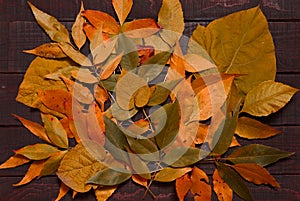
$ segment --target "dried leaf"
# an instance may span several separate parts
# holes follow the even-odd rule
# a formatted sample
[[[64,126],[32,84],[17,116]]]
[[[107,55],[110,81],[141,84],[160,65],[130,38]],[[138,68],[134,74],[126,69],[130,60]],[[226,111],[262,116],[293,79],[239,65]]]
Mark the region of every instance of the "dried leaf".
[[[216,168],[213,174],[213,188],[216,194],[219,201],[232,201],[233,195],[232,189],[230,188],[220,176],[217,169]]]
[[[184,66],[186,71],[194,73],[197,72],[199,72],[211,69],[216,68],[216,65],[210,61],[203,57],[199,55],[195,54],[186,54],[184,57]]]
[[[107,168],[88,153],[82,144],[78,144],[66,154],[61,162],[61,164],[58,169],[57,175],[61,181],[74,190],[78,192],[85,192],[89,191],[92,187],[92,185],[86,184],[87,180],[97,172],[105,168]]]
[[[39,177],[50,175],[56,171],[57,171],[58,168],[62,159],[67,152],[68,151],[62,151],[52,156],[48,159],[46,160],[42,169],[40,173]]]
[[[247,164],[239,164],[233,165],[233,168],[244,178],[248,181],[254,183],[258,185],[265,184],[267,185],[268,184],[279,188],[280,186],[273,176],[271,176],[269,172],[264,168],[261,165],[249,163]]]
[[[73,48],[71,44],[61,42],[60,44],[59,42],[59,46],[67,56],[75,62],[82,66],[91,66],[93,65],[89,59],[89,58],[84,55],[78,51]]]
[[[288,152],[279,150],[280,149],[270,147],[268,146],[257,144],[250,144],[252,145],[247,145],[235,150],[229,155],[227,159],[236,164],[245,163],[255,163],[260,165],[263,166],[273,163],[279,160],[280,159],[286,158],[292,155],[293,153]]]
[[[141,119],[137,121],[136,121],[132,124],[127,127],[126,130],[127,132],[128,130],[131,135],[132,133],[136,136],[142,135],[144,133],[149,130],[149,126],[150,124],[148,120]]]
[[[101,111],[104,112],[104,109],[105,103],[108,99],[109,97],[108,93],[104,88],[99,85],[95,85],[94,90],[94,96],[96,100],[100,106]]]
[[[233,135],[232,141],[230,145],[230,147],[232,147],[241,146],[236,137],[234,136]]]
[[[86,40],[86,36],[83,29],[83,26],[85,22],[85,20],[81,14],[84,10],[84,6],[82,1],[80,10],[72,27],[72,37],[74,41],[79,50],[85,44]]]
[[[133,0],[112,0],[112,3],[115,11],[117,15],[121,25],[123,25],[124,22],[131,10],[133,4]]]
[[[99,82],[98,78],[88,69],[82,68],[81,69],[74,71],[72,71],[72,77],[76,79],[77,81],[82,82],[88,84],[94,84]]]
[[[90,25],[92,24],[84,23],[83,28],[84,32],[89,40],[91,41],[94,37],[97,31],[97,30],[94,26]]]
[[[190,179],[188,174],[185,174],[185,175],[181,177],[176,179],[176,184],[175,182],[177,196],[179,200],[180,201],[184,201],[184,199],[186,195],[192,186],[192,184],[191,179]]]
[[[77,71],[80,69],[76,66],[67,66],[69,67],[65,67],[58,70],[56,72],[45,75],[44,78],[49,79],[60,81],[64,78],[62,77],[71,78],[72,71],[73,72]]]
[[[44,126],[46,130],[47,135],[52,143],[57,146],[61,148],[66,149],[69,147],[67,134],[59,120],[55,117],[51,115],[43,114],[41,114],[42,120],[44,124]]]
[[[174,48],[174,51],[171,57],[170,62],[170,68],[169,68],[167,76],[167,80],[172,80],[179,79],[185,77],[185,66],[186,62],[183,55],[180,42],[178,41],[177,40],[176,45]]]
[[[90,178],[89,179],[87,182],[87,183],[100,185],[110,186],[114,186],[122,183],[126,181],[131,178],[131,174],[118,171],[111,169],[107,168],[98,172]]]
[[[98,187],[98,188],[94,190],[97,201],[105,201],[117,190],[117,186],[108,186],[104,187]]]
[[[122,68],[123,68],[127,71],[133,70],[134,69],[138,66],[139,62],[138,50],[133,40],[127,37],[123,34],[119,35],[118,36],[118,45],[117,54],[123,54],[123,57],[121,63]]]
[[[29,159],[34,160],[42,160],[47,158],[55,154],[59,151],[58,149],[50,145],[46,144],[37,144],[33,145],[29,145],[24,147],[20,149],[15,151],[15,153],[26,157]]]
[[[151,93],[150,89],[148,85],[142,87],[137,90],[134,96],[134,102],[136,107],[140,108],[146,106],[148,102],[151,95]]]
[[[68,186],[66,186],[62,181],[61,183],[58,196],[57,197],[55,200],[55,201],[59,201],[67,194],[70,189]]]
[[[110,77],[113,73],[120,63],[123,56],[122,52],[120,55],[116,56],[111,56],[109,59],[102,68],[101,79],[102,80],[104,80]]]
[[[93,37],[90,41],[90,51],[93,57],[94,63],[98,64],[99,63],[95,61],[97,56],[98,56],[100,52],[100,56],[102,53],[103,52],[99,51],[99,47],[103,44],[103,33],[102,31],[103,23],[102,26],[101,26],[95,30],[94,35],[93,33]],[[105,53],[104,51],[103,53]]]
[[[268,125],[262,123],[256,120],[246,117],[241,117],[238,119],[238,123],[236,128],[235,133],[241,137],[249,139],[261,139],[270,137],[278,134],[280,131]]]
[[[4,169],[17,167],[27,163],[31,160],[21,155],[15,154],[16,155],[12,156],[0,165],[0,169]]]
[[[132,179],[135,183],[140,185],[146,188],[147,190],[148,188],[148,180],[139,175],[135,174],[136,175],[132,175],[131,179],[132,177]]]
[[[289,102],[292,97],[292,96],[299,90],[284,84],[270,80],[268,81],[263,82],[251,90],[247,95],[245,99],[244,105],[241,112],[245,112],[255,116],[267,116],[272,113],[276,112],[283,107]]]
[[[194,143],[196,144],[200,144],[204,143],[207,135],[208,134],[209,126],[205,124],[199,124],[199,125],[196,136],[195,135]]]
[[[181,177],[192,170],[193,169],[189,167],[181,168],[174,168],[166,167],[158,172],[155,176],[154,180],[156,181],[165,182],[170,182],[176,180],[176,179]]]
[[[125,23],[122,27],[122,31],[127,37],[132,38],[145,38],[150,36],[156,33],[160,30],[160,28],[156,22],[156,21],[150,18],[147,18],[143,19],[139,19],[128,22]]]
[[[117,37],[112,37],[114,38],[110,38],[100,43],[100,41],[97,45],[96,43],[94,49],[90,48],[92,49],[91,52],[93,53],[94,57],[94,63],[97,64],[103,63],[106,59],[108,59],[110,55],[111,55],[115,48],[117,43],[118,39]],[[123,54],[123,52],[122,51],[119,55]],[[103,33],[102,36],[103,38]],[[92,42],[91,43],[92,45]],[[106,64],[107,66],[107,63]]]
[[[23,50],[24,53],[32,54],[37,56],[46,58],[53,59],[63,58],[67,57],[61,49],[58,43],[47,43],[42,45],[41,45],[35,48],[36,49],[28,50]]]
[[[195,200],[201,200],[210,201],[211,199],[211,188],[209,184],[208,185],[209,180],[205,172],[202,170],[196,167],[194,167],[194,168],[191,175],[191,179],[192,185],[190,189],[191,193],[195,195]]]
[[[130,136],[126,131],[127,137],[126,135],[128,143],[132,151],[139,155],[141,158],[147,161],[159,161],[160,159],[160,155],[157,146],[151,139],[147,138],[137,139],[139,138],[130,137]]]
[[[63,42],[70,43],[69,33],[65,26],[60,23],[57,19],[45,13],[37,8],[32,4],[29,1],[28,3],[29,5],[34,15],[34,16],[38,23],[45,31],[53,41],[59,42]]]
[[[107,115],[111,117],[109,118],[114,118],[120,121],[128,120],[129,119],[135,115],[136,113],[137,115],[138,110],[135,108],[132,109],[128,111],[129,110],[123,110],[122,107],[121,109],[117,103],[113,103],[115,104],[112,104],[110,108],[105,112],[106,114]]]

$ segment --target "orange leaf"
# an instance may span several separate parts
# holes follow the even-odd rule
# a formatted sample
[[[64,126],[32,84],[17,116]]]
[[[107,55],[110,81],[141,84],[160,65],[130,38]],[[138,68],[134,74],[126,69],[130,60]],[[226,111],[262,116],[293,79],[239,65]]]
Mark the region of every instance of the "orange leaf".
[[[230,147],[232,147],[241,146],[239,142],[238,141],[235,136],[233,136],[232,141],[230,145]]]
[[[184,198],[192,186],[192,184],[191,179],[190,179],[188,174],[185,174],[185,175],[181,177],[176,179],[176,184],[175,182],[177,196],[178,196],[179,201],[184,201]]]
[[[146,18],[144,19],[140,19],[125,23],[122,27],[122,30],[124,34],[128,37],[133,38],[145,38],[150,36],[158,32],[160,29],[159,25],[156,22],[156,21],[150,18]]]
[[[94,94],[96,101],[100,104],[100,108],[103,113],[104,111],[104,103],[108,100],[109,96],[106,90],[102,87],[98,85],[95,85],[94,90]]]
[[[213,187],[215,192],[217,196],[219,201],[231,201],[233,196],[233,192],[232,190],[219,175],[218,170],[216,169],[213,174]]]
[[[85,21],[81,14],[84,10],[83,2],[81,2],[81,6],[80,10],[72,27],[72,35],[74,42],[79,49],[85,44],[86,40],[86,35],[84,33],[83,28]]]
[[[84,31],[87,37],[90,41],[93,39],[95,34],[97,30],[97,28],[96,28],[91,25],[87,23],[84,23],[83,28]]]
[[[154,47],[150,46],[145,46],[137,45],[138,51],[138,55],[140,59],[140,62],[138,63],[142,64],[152,56],[154,55]]]
[[[103,23],[102,31],[109,34],[113,34],[114,35],[119,33],[119,30],[120,28],[118,24],[113,17],[103,12],[95,10],[85,10],[82,14],[96,29],[100,28],[102,25]]]
[[[67,117],[63,117],[65,118],[60,119],[60,121],[63,127],[67,134],[68,138],[74,138],[74,135],[70,129],[70,121]]]
[[[121,54],[117,56],[110,60],[102,67],[101,80],[104,80],[110,77],[115,70],[118,66],[120,63],[122,59],[123,53],[121,53]]]
[[[131,8],[132,8],[133,2],[132,0],[112,0],[112,3],[115,10],[119,19],[121,25],[123,25],[124,22],[130,12]]]
[[[195,166],[193,170],[191,176],[192,186],[190,189],[191,193],[197,196],[194,197],[199,200],[200,200],[201,197],[201,200],[210,201],[211,199],[211,188],[209,184],[208,185],[209,180],[205,172],[200,169],[196,167]]]
[[[10,158],[0,165],[0,169],[13,168],[19,166],[20,166],[29,162],[30,162],[30,159],[27,158],[21,155],[19,155],[15,154],[14,156],[10,157]]]
[[[70,189],[68,186],[67,186],[62,182],[60,186],[59,193],[56,199],[55,200],[55,201],[59,201],[67,194]]]
[[[232,167],[244,178],[248,181],[254,183],[258,185],[263,184],[268,184],[279,188],[280,186],[273,176],[271,176],[269,172],[264,168],[261,165],[252,163],[247,163],[249,164],[237,164]]]
[[[179,41],[177,41],[176,44],[174,51],[170,60],[170,68],[167,76],[168,80],[181,79],[179,78],[185,77],[185,63],[183,55]]]
[[[208,133],[209,126],[204,124],[199,124],[199,125],[196,136],[194,140],[195,145],[196,144],[200,144],[204,143],[205,140]]]
[[[39,176],[41,171],[44,166],[45,160],[41,160],[37,161],[34,161],[30,166],[26,174],[20,182],[16,184],[13,184],[13,186],[20,186],[28,183],[34,179],[35,178]]]
[[[60,48],[58,44],[59,43],[47,43],[42,45],[41,45],[35,48],[36,49],[28,50],[23,50],[24,53],[32,54],[37,56],[47,58],[54,59],[59,58],[63,58],[67,57]]]
[[[51,143],[51,142],[48,137],[43,126],[35,122],[33,122],[31,121],[14,114],[11,114],[15,117],[31,132],[38,137],[44,140],[49,143]]]
[[[139,175],[135,175],[137,174],[133,175],[132,176],[132,180],[136,183],[140,185],[146,187],[144,188],[148,188],[148,180],[144,178]]]

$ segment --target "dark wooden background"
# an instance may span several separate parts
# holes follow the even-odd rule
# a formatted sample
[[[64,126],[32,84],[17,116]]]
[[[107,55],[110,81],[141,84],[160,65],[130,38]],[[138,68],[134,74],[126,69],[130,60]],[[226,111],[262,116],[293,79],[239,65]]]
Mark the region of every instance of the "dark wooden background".
[[[30,49],[50,40],[35,22],[25,0],[0,0],[0,136],[0,162],[4,161],[13,154],[13,150],[29,144],[40,142],[24,128],[9,114],[14,113],[39,122],[39,113],[16,102],[15,98],[26,68],[34,57],[22,53],[22,49]],[[190,35],[198,23],[206,24],[212,20],[230,13],[255,6],[260,3],[264,13],[267,17],[276,48],[278,73],[277,80],[295,87],[300,88],[300,0],[181,0],[183,6],[186,23],[186,35]],[[289,200],[300,200],[300,114],[300,93],[298,93],[284,109],[273,115],[262,120],[282,131],[280,135],[267,140],[261,140],[256,142],[297,153],[289,158],[267,168],[281,184],[281,188],[277,190],[272,189],[267,186],[257,186],[249,184],[255,200]],[[27,165],[18,168],[0,171],[0,201],[31,201],[38,200],[47,201],[54,200],[58,192],[59,182],[55,175],[42,178],[22,187],[12,187],[11,185],[18,182],[26,172]],[[80,0],[32,0],[33,4],[56,17],[70,28],[80,6]],[[156,17],[161,4],[161,0],[135,0],[133,10],[129,18]],[[121,185],[110,200],[134,201],[143,198],[144,189],[128,181],[125,185]],[[157,200],[166,200],[170,201],[177,200],[173,184],[160,184],[154,183],[151,189],[157,196]],[[86,9],[98,9],[109,13],[115,16],[111,4],[111,0],[84,0]],[[76,196],[76,200],[95,200],[92,193]],[[70,192],[63,200],[72,200]],[[152,200],[149,195],[144,200]],[[208,173],[212,173],[211,169],[207,167]],[[236,195],[233,200],[240,200]],[[187,200],[193,200],[190,195]]]

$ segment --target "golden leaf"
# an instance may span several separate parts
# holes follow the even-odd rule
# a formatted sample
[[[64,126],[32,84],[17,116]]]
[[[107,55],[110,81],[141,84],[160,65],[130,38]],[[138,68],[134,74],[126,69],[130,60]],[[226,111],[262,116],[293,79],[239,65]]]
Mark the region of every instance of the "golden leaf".
[[[32,160],[41,160],[46,159],[53,155],[54,154],[58,153],[59,151],[58,149],[50,145],[46,144],[35,144],[33,145],[28,145],[15,151],[16,154],[22,155]]]
[[[133,0],[112,0],[112,3],[115,11],[117,15],[121,25],[123,25],[124,22],[131,10],[133,4]]]
[[[102,68],[101,79],[102,80],[104,80],[110,77],[113,73],[120,63],[122,59],[123,53],[120,54],[120,55],[113,57],[110,58],[105,64]]]
[[[104,187],[99,187],[96,189],[94,189],[95,194],[97,201],[105,201],[116,191],[117,187],[118,186],[108,186]]]
[[[89,59],[89,58],[84,55],[78,51],[73,48],[71,44],[61,42],[60,41],[59,46],[68,57],[78,64],[82,66],[91,66],[93,65]]]
[[[148,188],[148,180],[144,178],[139,175],[135,174],[136,175],[132,175],[132,177],[131,177],[134,182],[146,188],[147,190]]]
[[[181,177],[188,172],[189,172],[193,169],[189,167],[180,168],[176,168],[166,167],[158,172],[155,176],[154,180],[157,181],[164,182],[168,182],[173,181],[180,177]]]
[[[208,185],[209,180],[205,172],[202,170],[196,167],[194,167],[194,168],[191,175],[191,179],[192,185],[190,189],[191,193],[195,195],[194,199],[197,200],[201,200],[210,201],[211,199],[211,188],[209,184]]]
[[[184,61],[185,70],[189,72],[193,72],[193,73],[202,71],[211,69],[216,68],[216,65],[212,63],[212,62],[201,56],[196,54],[186,54],[184,57]]]
[[[65,54],[64,53],[59,46],[59,44],[57,43],[47,43],[42,45],[41,45],[35,48],[36,49],[28,50],[23,50],[24,53],[32,54],[37,56],[46,58],[53,59],[64,58],[68,56]]]
[[[158,32],[160,29],[160,28],[156,22],[156,21],[150,18],[146,18],[144,19],[140,19],[134,20],[130,22],[126,22],[122,27],[122,31],[127,37],[134,38],[144,38],[149,37],[154,34]]]
[[[71,72],[73,79],[74,77],[77,81],[89,84],[94,84],[99,82],[98,78],[88,69],[82,68],[80,70],[76,70]]]
[[[0,165],[0,169],[12,168],[20,166],[29,162],[30,162],[30,159],[27,158],[21,155],[15,154],[15,155],[10,157],[10,158]]]
[[[107,91],[102,87],[98,85],[95,85],[94,90],[94,96],[97,102],[99,103],[101,111],[104,112],[104,103],[108,100],[109,96]]]
[[[72,27],[72,37],[74,41],[74,42],[79,49],[85,44],[86,40],[86,36],[83,30],[83,26],[85,22],[85,20],[82,16],[81,14],[84,10],[84,6],[82,1],[80,10]]]
[[[55,201],[59,201],[67,194],[70,189],[68,186],[66,186],[62,181],[61,183],[58,196],[56,197]]]
[[[218,170],[216,169],[213,174],[213,188],[216,194],[219,201],[232,201],[233,196],[233,192],[232,190],[219,175]]]

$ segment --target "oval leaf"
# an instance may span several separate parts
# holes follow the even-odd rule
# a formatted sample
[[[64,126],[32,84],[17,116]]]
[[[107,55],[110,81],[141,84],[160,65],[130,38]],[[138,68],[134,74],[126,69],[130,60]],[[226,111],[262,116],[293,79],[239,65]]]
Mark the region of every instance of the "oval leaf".
[[[216,169],[213,174],[213,188],[217,196],[219,201],[232,201],[233,195],[232,189],[230,188],[220,176],[217,169]]]
[[[112,186],[117,185],[126,181],[131,178],[132,175],[128,173],[121,172],[111,169],[107,169],[109,168],[102,170],[97,173],[87,181],[87,183],[92,184],[102,185],[107,186]]]
[[[44,144],[37,144],[33,145],[29,145],[24,147],[20,149],[15,151],[15,153],[26,157],[29,159],[34,160],[42,160],[47,158],[51,156],[59,151],[58,149],[50,145]]]
[[[114,9],[116,12],[121,25],[123,24],[129,13],[132,7],[133,3],[133,1],[131,0],[112,0],[112,2]]]
[[[81,14],[84,10],[83,2],[81,2],[81,6],[80,10],[72,27],[72,37],[74,41],[79,50],[85,44],[86,40],[86,36],[83,29],[83,26],[85,22],[85,20]]]
[[[156,181],[165,182],[170,182],[175,180],[180,177],[181,177],[192,170],[193,169],[189,167],[181,168],[174,168],[166,167],[158,172],[155,176],[154,180]]]

